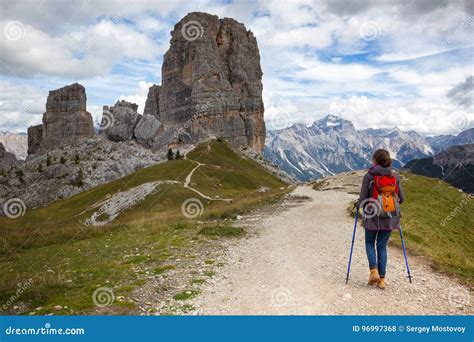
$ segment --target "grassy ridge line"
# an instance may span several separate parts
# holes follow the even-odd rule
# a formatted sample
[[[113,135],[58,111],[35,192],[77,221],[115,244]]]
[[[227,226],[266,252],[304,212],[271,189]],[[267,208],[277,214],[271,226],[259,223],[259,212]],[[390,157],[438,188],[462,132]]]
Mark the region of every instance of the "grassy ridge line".
[[[188,267],[187,263],[202,257],[203,253],[212,250],[213,239],[242,234],[223,221],[253,208],[275,202],[289,190],[284,183],[267,172],[254,161],[236,154],[225,142],[214,141],[199,146],[189,154],[187,160],[176,160],[142,169],[126,177],[98,187],[40,209],[27,211],[23,217],[16,219],[0,218],[0,241],[4,242],[0,249],[0,303],[6,303],[17,290],[19,283],[26,283],[31,277],[32,283],[13,304],[8,306],[6,312],[27,313],[38,307],[38,314],[54,313],[59,314],[96,313],[97,309],[92,300],[92,292],[100,286],[111,287],[116,297],[122,298],[100,313],[136,313],[136,304],[129,298],[132,291],[146,282],[150,276],[156,275],[165,283],[168,273],[179,272]],[[197,165],[195,161],[205,164],[192,176],[192,186],[207,195],[234,198],[232,203],[206,200],[179,184],[165,184],[132,208],[124,212],[112,223],[101,227],[85,226],[79,222],[92,214],[87,209],[92,205],[119,191],[123,191],[144,183],[168,179],[183,182],[190,171]],[[188,219],[182,215],[181,204],[190,197],[199,198],[205,207],[202,216],[195,219]],[[172,290],[157,289],[157,297],[166,300],[174,295]],[[212,270],[196,270],[198,280],[212,275]],[[20,305],[20,310],[12,311],[12,305]],[[61,309],[53,309],[57,305],[61,305]],[[198,225],[197,219],[205,223]],[[198,284],[197,280],[189,286]]]
[[[401,180],[405,193],[406,198],[401,207],[402,213],[402,224],[407,250],[415,254],[427,256],[433,262],[433,266],[441,271],[457,275],[472,286],[474,279],[474,204],[470,195],[461,192],[443,181],[409,173],[401,173]],[[390,243],[401,247],[401,242],[399,236],[393,236]],[[351,211],[353,217],[352,205],[347,209]]]

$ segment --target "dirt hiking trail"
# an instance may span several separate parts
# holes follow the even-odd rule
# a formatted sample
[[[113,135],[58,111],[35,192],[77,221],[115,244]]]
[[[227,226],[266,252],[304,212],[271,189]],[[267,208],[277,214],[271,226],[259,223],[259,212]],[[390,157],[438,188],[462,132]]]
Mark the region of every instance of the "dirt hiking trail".
[[[363,227],[358,226],[349,284],[344,282],[354,220],[348,215],[347,207],[357,196],[348,192],[358,191],[353,180],[338,180],[337,184],[347,184],[345,188],[331,187],[331,182],[318,192],[307,186],[299,186],[290,195],[294,200],[290,203],[284,203],[263,214],[245,216],[240,224],[247,227],[247,237],[229,242],[219,259],[224,265],[202,290],[202,295],[193,300],[197,314],[206,315],[309,315],[352,314],[385,315],[470,314],[474,312],[469,290],[448,276],[434,272],[422,257],[408,256],[413,277],[413,284],[408,283],[402,250],[396,247],[389,247],[389,256],[386,279],[387,289],[383,290],[367,285],[368,269],[365,251]],[[399,239],[398,231],[393,231],[391,239]]]

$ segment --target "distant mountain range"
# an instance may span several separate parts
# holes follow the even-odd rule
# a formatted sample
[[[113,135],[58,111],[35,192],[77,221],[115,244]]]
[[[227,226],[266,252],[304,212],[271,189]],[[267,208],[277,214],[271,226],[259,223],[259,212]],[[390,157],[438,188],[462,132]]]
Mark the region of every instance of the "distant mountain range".
[[[1,142],[7,151],[13,153],[16,157],[18,159],[24,160],[27,155],[28,135],[25,133],[1,132],[0,130],[0,144]]]
[[[474,144],[467,144],[460,146],[452,146],[440,152],[433,157],[412,160],[405,165],[405,169],[413,173],[435,178],[443,179],[445,181],[465,191],[465,192],[474,193]]]
[[[281,169],[299,180],[304,181],[323,177],[341,172],[365,168],[369,166],[372,153],[376,148],[384,148],[388,150],[394,159],[394,167],[399,168],[411,160],[433,156],[437,152],[449,146],[474,143],[474,129],[467,130],[456,136],[446,135],[431,137],[425,137],[414,131],[404,132],[397,128],[387,129],[374,129],[356,130],[352,122],[333,115],[329,115],[316,121],[309,127],[303,124],[296,124],[282,130],[268,131],[264,156],[275,164]]]
[[[437,153],[448,148],[452,146],[461,145],[472,144],[474,135],[474,128],[466,130],[455,136],[451,135],[443,135],[431,137],[428,137],[427,140],[433,149],[435,153]]]

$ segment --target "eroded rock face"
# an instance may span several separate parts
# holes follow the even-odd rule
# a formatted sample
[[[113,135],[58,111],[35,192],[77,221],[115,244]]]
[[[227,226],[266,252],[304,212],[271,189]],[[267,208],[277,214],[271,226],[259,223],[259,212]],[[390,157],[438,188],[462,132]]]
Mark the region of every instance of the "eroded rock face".
[[[136,126],[134,130],[134,134],[137,142],[147,147],[152,148],[163,131],[163,127],[160,121],[153,115],[145,114]]]
[[[91,114],[86,109],[86,98],[85,87],[75,82],[74,84],[55,90],[49,92],[46,105],[46,111],[43,115],[43,125],[35,126],[28,130],[29,136],[29,154],[36,153],[44,153],[66,144],[74,144],[83,139],[94,135],[94,128]]]
[[[14,154],[6,151],[3,144],[1,142],[0,144],[0,171],[5,172],[11,168],[13,166],[15,166],[19,164],[19,163]]]
[[[41,125],[32,126],[28,128],[28,153],[29,155],[34,154],[40,149],[43,133],[43,125],[39,124]]]
[[[41,149],[49,150],[65,144],[73,144],[80,140],[94,135],[94,128],[91,114],[86,109],[86,97],[85,88],[81,85],[77,83],[49,92],[46,105],[46,111],[43,116],[43,137],[41,143]]]
[[[152,113],[152,100],[156,95],[156,89],[150,89],[147,112],[158,117],[166,130],[173,130],[179,132],[177,140],[187,143],[193,143],[212,135],[223,137],[235,146],[248,145],[258,152],[262,150],[265,140],[264,107],[262,97],[262,75],[259,52],[256,40],[252,32],[246,30],[244,25],[230,18],[220,19],[216,16],[196,12],[189,14],[175,25],[172,35],[170,48],[165,55],[162,70],[162,86],[158,89],[159,99],[153,103],[158,105],[158,113]]]
[[[141,117],[141,115],[137,113],[138,105],[123,100],[118,102],[113,106],[103,106],[103,111],[104,109],[102,123],[105,129],[103,131],[110,140],[117,142],[131,140],[134,136],[134,130]]]
[[[145,101],[145,106],[143,114],[145,115],[147,114],[152,115],[159,119],[159,99],[161,86],[155,84],[151,87],[149,89],[146,102]]]

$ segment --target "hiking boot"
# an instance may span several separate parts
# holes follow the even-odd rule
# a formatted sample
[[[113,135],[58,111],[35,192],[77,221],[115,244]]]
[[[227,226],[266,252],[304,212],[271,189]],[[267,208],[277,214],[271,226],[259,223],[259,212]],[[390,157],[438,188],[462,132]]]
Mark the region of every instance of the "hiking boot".
[[[380,278],[379,274],[378,269],[370,269],[370,274],[368,284],[369,285],[379,284],[380,280]]]
[[[380,281],[377,286],[381,289],[384,290],[386,289],[386,286],[384,278],[380,278]]]

